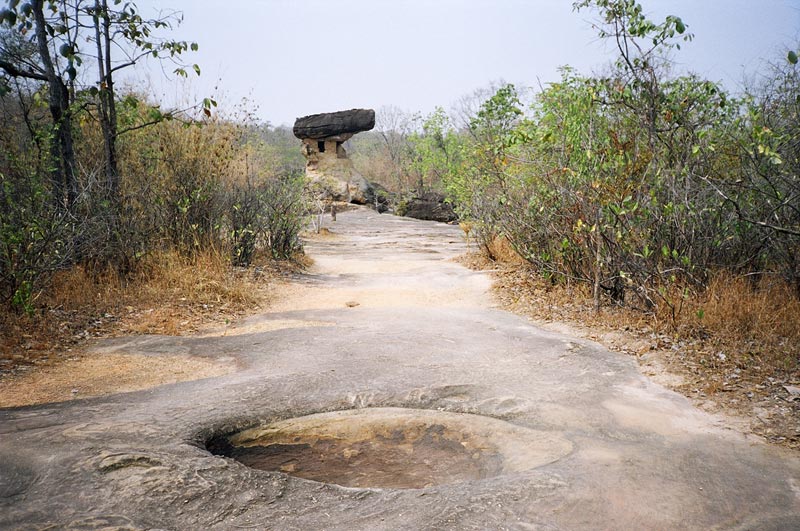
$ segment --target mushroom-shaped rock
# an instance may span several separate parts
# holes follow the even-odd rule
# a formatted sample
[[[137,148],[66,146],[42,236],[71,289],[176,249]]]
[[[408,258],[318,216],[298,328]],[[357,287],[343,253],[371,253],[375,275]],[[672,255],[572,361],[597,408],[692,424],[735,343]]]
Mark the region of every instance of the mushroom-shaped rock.
[[[375,125],[375,112],[371,109],[353,109],[339,112],[316,114],[297,118],[293,128],[294,135],[301,139],[334,139],[334,137],[343,136],[349,137],[358,132],[371,130]]]

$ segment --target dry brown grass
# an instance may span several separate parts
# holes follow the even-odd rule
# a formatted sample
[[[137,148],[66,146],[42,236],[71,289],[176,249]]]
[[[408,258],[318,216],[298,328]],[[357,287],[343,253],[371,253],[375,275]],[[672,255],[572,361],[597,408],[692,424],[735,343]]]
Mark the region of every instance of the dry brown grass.
[[[486,253],[491,260],[507,264],[522,266],[527,263],[514,249],[508,240],[502,237],[496,237],[484,243]]]
[[[672,320],[672,310],[664,309],[648,314],[626,307],[604,306],[599,313],[593,310],[591,291],[588,286],[550,283],[516,256],[507,257],[508,245],[500,242],[492,254],[504,260],[491,261],[486,255],[471,255],[463,261],[470,267],[495,270],[495,295],[504,307],[541,323],[565,323],[572,331],[603,343],[609,348],[636,356],[643,365],[664,367],[671,375],[662,381],[711,411],[737,414],[746,417],[750,430],[775,443],[800,449],[800,399],[786,388],[800,387],[800,300],[790,286],[772,277],[753,284],[749,279],[719,273],[706,290],[684,296],[679,290],[673,300],[684,299],[675,305],[681,309]]]
[[[189,258],[173,253],[163,253],[153,256],[130,287],[135,288],[134,300],[140,309],[128,312],[134,319],[127,319],[120,331],[124,333],[156,333],[174,335],[196,331],[205,319],[217,320],[221,318],[230,318],[258,305],[260,301],[258,289],[254,290],[253,281],[258,279],[249,277],[246,269],[238,274],[230,268],[225,257],[213,251],[208,252]]]
[[[747,279],[724,274],[715,277],[707,290],[691,303],[692,309],[685,314],[686,325],[693,328],[701,336],[707,334],[724,344],[728,343],[740,346],[732,354],[744,354],[747,358],[738,360],[742,363],[754,363],[768,367],[775,371],[796,371],[800,362],[800,301],[790,286],[778,279],[764,279],[755,285]]]
[[[194,333],[204,328],[229,322],[253,311],[268,301],[271,283],[277,277],[302,267],[303,257],[293,264],[278,264],[265,259],[257,261],[260,265],[244,269],[231,268],[226,256],[213,249],[190,257],[171,252],[155,253],[144,260],[133,274],[123,278],[115,270],[91,271],[79,266],[57,274],[48,289],[36,298],[36,313],[31,316],[0,313],[0,375],[31,365],[45,365],[68,357],[89,338],[136,334],[156,334],[179,335]]]

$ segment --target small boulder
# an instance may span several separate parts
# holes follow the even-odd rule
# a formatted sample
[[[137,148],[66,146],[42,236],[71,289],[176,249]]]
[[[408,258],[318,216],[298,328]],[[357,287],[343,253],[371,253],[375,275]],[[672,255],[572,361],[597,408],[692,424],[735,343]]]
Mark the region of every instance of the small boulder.
[[[449,203],[445,202],[445,197],[441,194],[431,192],[416,196],[405,202],[398,208],[398,214],[416,219],[443,222],[447,223],[457,221],[458,217]]]

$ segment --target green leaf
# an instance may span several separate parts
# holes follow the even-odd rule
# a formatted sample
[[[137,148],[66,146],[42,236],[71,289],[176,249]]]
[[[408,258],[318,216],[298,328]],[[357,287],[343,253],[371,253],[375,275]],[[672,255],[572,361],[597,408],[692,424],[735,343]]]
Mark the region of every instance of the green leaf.
[[[201,70],[199,66],[196,64],[194,64],[193,67],[194,70],[198,76],[201,74]]]
[[[149,120],[154,121],[159,121],[163,120],[163,115],[160,110],[156,107],[152,107],[148,109],[148,116]]]
[[[198,44],[193,42],[190,46],[192,51],[198,51]]]
[[[797,64],[798,60],[798,56],[796,52],[794,51],[789,51],[787,57],[788,61],[792,64]]]
[[[680,34],[684,33],[686,28],[685,25],[680,18],[676,18],[675,23],[675,27],[676,31]]]
[[[2,13],[2,19],[7,20],[9,25],[12,26],[16,24],[17,18],[16,14],[13,11],[9,10],[4,10]],[[0,20],[1,23],[3,21],[1,20]]]
[[[131,95],[127,95],[123,100],[123,105],[130,108],[135,108],[138,106],[139,102],[137,98],[135,96]]]

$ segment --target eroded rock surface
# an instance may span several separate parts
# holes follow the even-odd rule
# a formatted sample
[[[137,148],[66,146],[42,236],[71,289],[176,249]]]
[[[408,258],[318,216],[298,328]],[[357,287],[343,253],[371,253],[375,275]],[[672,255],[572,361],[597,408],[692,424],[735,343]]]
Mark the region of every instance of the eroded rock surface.
[[[119,348],[155,357],[177,355],[236,358],[239,369],[231,374],[131,393],[53,404],[0,410],[0,529],[269,529],[273,530],[698,529],[800,529],[800,462],[797,455],[727,430],[721,421],[691,407],[686,399],[645,379],[633,360],[589,342],[536,328],[523,319],[490,307],[488,278],[449,260],[466,249],[460,227],[382,215],[364,209],[339,214],[334,235],[311,242],[307,250],[316,263],[271,310],[239,324],[236,334],[187,337],[148,336],[108,340],[98,344],[98,353]],[[497,446],[497,451],[524,461],[482,461],[475,476],[420,488],[349,488],[252,468],[206,450],[208,440],[262,426],[283,427],[343,412],[339,421],[371,409],[436,412],[414,438],[380,428],[372,430],[387,444],[393,439],[412,445],[422,437],[438,438],[434,450],[465,442],[464,448]],[[521,454],[503,448],[483,427],[495,421],[509,427]],[[464,421],[464,435],[435,426],[457,426],[459,421],[442,421],[437,414],[450,418],[487,418],[487,422]],[[352,457],[371,442],[357,438],[357,446],[341,445]]]
[[[293,129],[294,135],[301,139],[327,139],[344,141],[356,133],[371,130],[375,125],[375,112],[371,109],[353,109],[350,110],[310,115],[296,119]]]
[[[371,183],[356,170],[352,162],[347,156],[343,143],[358,132],[370,130],[375,126],[375,112],[370,109],[354,109],[352,110],[318,114],[297,118],[293,129],[294,134],[303,141],[303,152],[307,161],[306,172],[309,179],[316,188],[317,196],[324,200],[346,202],[364,205],[373,202],[375,193]]]
[[[423,220],[443,222],[452,222],[459,219],[450,203],[446,203],[444,195],[436,193],[428,193],[410,199],[403,205],[402,214],[407,217]]]

